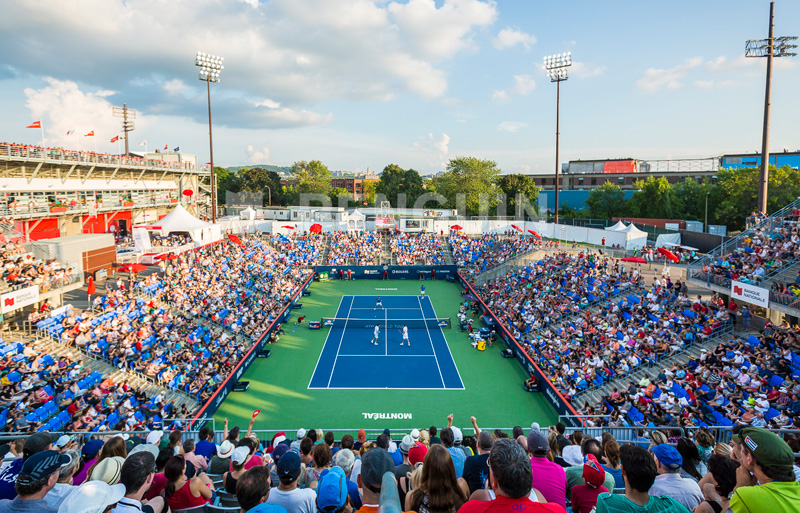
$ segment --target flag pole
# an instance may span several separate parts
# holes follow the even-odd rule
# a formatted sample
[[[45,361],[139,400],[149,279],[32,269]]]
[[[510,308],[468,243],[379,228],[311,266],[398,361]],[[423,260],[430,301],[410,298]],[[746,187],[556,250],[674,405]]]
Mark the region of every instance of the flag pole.
[[[40,121],[40,126],[42,138],[42,147],[45,148],[45,138],[44,133],[43,126]]]

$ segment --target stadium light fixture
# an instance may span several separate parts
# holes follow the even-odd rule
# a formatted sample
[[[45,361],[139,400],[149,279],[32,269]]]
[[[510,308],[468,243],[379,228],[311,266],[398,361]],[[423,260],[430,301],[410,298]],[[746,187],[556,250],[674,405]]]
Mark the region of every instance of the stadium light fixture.
[[[767,57],[767,63],[764,114],[762,137],[762,150],[758,194],[758,209],[767,215],[767,205],[769,170],[769,139],[771,96],[772,64],[774,57],[793,57],[797,55],[793,50],[798,46],[790,42],[798,40],[797,36],[774,37],[774,0],[770,5],[770,12],[768,34],[768,39],[746,41],[745,57],[756,58]]]
[[[224,67],[222,64],[225,58],[203,52],[196,53],[195,65],[200,68],[199,75],[199,80],[207,82],[208,100],[209,139],[210,153],[210,162],[211,204],[212,222],[216,223],[216,214],[217,210],[216,199],[216,179],[214,170],[213,147],[212,125],[211,112],[210,87],[211,82],[220,82],[220,74]]]
[[[568,67],[572,65],[571,51],[565,53],[557,54],[544,57],[544,68],[551,81],[557,83],[557,105],[556,128],[556,135],[555,158],[556,162],[555,171],[555,214],[554,220],[557,225],[559,220],[558,214],[559,206],[559,169],[560,165],[559,160],[559,129],[560,107],[560,83],[568,79]]]

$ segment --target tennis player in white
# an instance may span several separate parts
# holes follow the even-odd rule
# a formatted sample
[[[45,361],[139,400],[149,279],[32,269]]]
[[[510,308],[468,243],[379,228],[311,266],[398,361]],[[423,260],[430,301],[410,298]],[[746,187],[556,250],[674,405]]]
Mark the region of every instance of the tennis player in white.
[[[372,344],[374,345],[378,345],[378,343],[380,332],[380,325],[376,323],[374,330],[374,336],[372,340]]]
[[[404,323],[402,330],[402,337],[403,341],[401,342],[401,346],[405,344],[406,342],[410,348],[410,343],[408,333],[408,329],[406,325]]]

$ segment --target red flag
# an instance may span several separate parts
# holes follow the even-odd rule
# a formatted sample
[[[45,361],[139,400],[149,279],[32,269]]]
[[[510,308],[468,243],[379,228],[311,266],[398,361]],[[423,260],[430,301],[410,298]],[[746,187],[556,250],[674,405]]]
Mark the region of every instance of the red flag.
[[[168,150],[168,145],[165,145],[165,146],[164,150]]]
[[[93,130],[88,133],[84,135],[86,136],[91,136],[93,137],[95,135]]]
[[[28,128],[41,128],[41,121],[36,121],[31,124],[31,125],[25,127]]]
[[[110,140],[111,143],[116,142],[119,140],[119,136],[116,136]]]

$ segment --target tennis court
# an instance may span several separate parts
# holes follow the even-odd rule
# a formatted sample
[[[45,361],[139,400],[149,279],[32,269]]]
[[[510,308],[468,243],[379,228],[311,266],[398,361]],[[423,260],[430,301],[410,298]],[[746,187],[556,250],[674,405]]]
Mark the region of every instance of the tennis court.
[[[348,296],[342,297],[334,318],[322,318],[322,330],[329,330],[309,385],[309,389],[448,389],[462,390],[464,386],[442,330],[450,328],[450,318],[437,318],[430,298],[426,296],[384,296],[378,305],[378,296]],[[410,345],[401,345],[403,324],[408,328]],[[375,325],[379,326],[377,345],[373,342]]]

